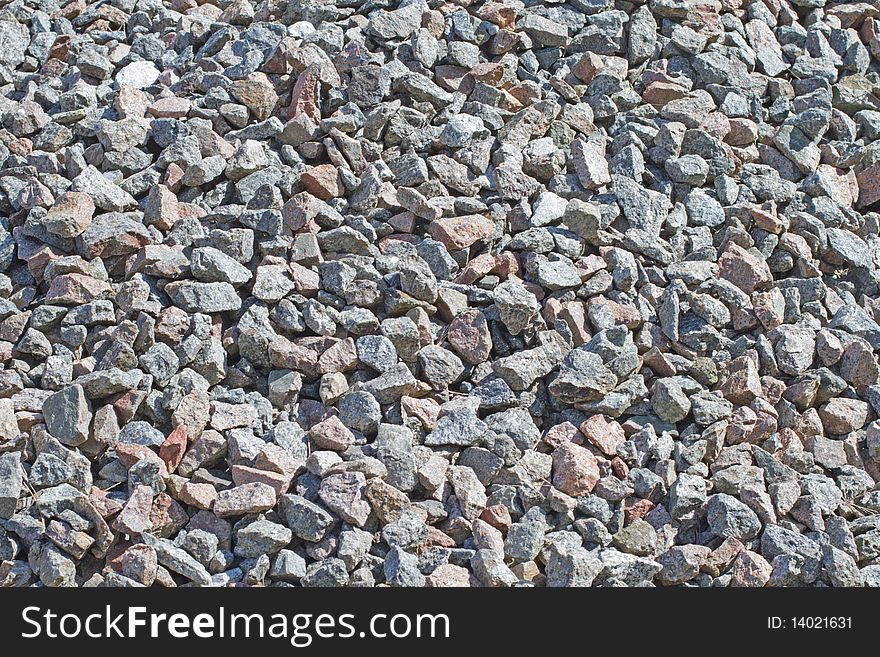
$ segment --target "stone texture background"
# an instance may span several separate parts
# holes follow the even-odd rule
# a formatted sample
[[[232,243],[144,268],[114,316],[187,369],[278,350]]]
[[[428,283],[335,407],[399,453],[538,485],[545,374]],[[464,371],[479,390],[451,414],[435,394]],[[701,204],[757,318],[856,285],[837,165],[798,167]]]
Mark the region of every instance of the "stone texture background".
[[[0,586],[880,586],[880,289],[880,145],[880,10],[876,3],[821,0],[377,0],[175,0],[13,1],[0,5]]]

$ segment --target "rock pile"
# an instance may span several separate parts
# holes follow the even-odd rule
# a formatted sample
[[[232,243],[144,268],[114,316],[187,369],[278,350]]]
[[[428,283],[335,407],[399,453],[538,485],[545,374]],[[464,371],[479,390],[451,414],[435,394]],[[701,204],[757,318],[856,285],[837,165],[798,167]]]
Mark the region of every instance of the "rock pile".
[[[822,0],[333,0],[207,0],[11,0],[0,11],[0,586],[697,586],[880,585],[880,140],[880,10],[875,3]]]

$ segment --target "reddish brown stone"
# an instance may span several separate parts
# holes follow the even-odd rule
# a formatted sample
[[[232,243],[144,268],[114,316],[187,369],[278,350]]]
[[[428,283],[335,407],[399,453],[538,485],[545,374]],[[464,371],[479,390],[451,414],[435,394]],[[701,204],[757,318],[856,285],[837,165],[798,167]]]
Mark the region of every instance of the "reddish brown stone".
[[[502,79],[504,74],[504,68],[500,63],[486,62],[481,62],[470,70],[470,75],[477,81],[492,86],[497,86]]]
[[[616,324],[623,324],[630,328],[637,328],[643,323],[643,319],[638,309],[633,306],[625,305],[604,297],[591,297],[585,305],[588,314],[591,307],[599,305],[608,308],[611,312]]]
[[[104,298],[112,292],[112,288],[109,283],[83,274],[71,273],[58,276],[53,279],[45,298],[45,303],[49,304],[70,305],[78,305],[90,302],[100,298]]]
[[[600,475],[597,461],[591,452],[585,448],[573,443],[564,443],[553,452],[553,470],[552,481],[555,488],[573,497],[579,497],[590,493],[598,482]]]
[[[731,576],[730,587],[764,587],[769,580],[772,572],[772,566],[761,555],[749,550],[742,550],[735,559],[730,571]]]
[[[827,434],[838,435],[846,434],[861,428],[867,423],[869,405],[861,400],[838,397],[830,400],[821,406],[818,412],[824,428]]]
[[[509,510],[502,504],[498,504],[487,507],[480,515],[479,519],[487,523],[505,535],[512,524],[512,521]]]
[[[307,191],[320,199],[327,200],[332,198],[341,196],[343,193],[343,189],[340,184],[337,167],[332,164],[324,164],[309,168],[301,176],[301,182]]]
[[[319,370],[322,374],[340,372],[348,372],[354,370],[358,364],[357,354],[354,340],[351,337],[344,340],[338,340],[331,346],[323,351],[318,359]]]
[[[490,1],[481,6],[476,12],[477,16],[482,19],[490,22],[501,28],[510,28],[514,27],[517,14],[517,8],[512,4],[501,2]]]
[[[656,81],[649,84],[642,93],[642,97],[645,102],[658,107],[662,107],[672,101],[687,97],[687,90],[683,87],[676,84],[659,81]]]
[[[181,341],[190,330],[191,321],[190,317],[186,312],[179,308],[173,306],[162,310],[159,314],[157,323],[155,329],[156,336],[159,340],[170,343],[176,343]]]
[[[179,191],[182,185],[182,180],[185,172],[180,166],[173,162],[166,168],[165,176],[163,178],[164,185],[173,192]]]
[[[433,526],[428,526],[428,537],[426,542],[428,546],[444,547],[449,548],[453,548],[457,546],[456,542],[450,537],[439,529]]]
[[[127,118],[132,117],[139,118],[143,117],[149,105],[149,100],[145,92],[128,85],[121,85],[118,93],[114,102],[114,106],[121,118]]]
[[[140,485],[135,487],[122,510],[113,523],[113,529],[134,536],[151,529],[150,512],[153,501],[152,489],[148,486]]]
[[[117,443],[114,448],[117,457],[127,469],[131,467],[140,460],[147,460],[156,463],[160,466],[160,476],[167,477],[168,473],[164,461],[154,452],[146,446],[126,443]]]
[[[146,586],[150,586],[154,583],[158,566],[156,551],[151,546],[141,543],[126,547],[122,553],[111,561],[108,554],[108,563],[113,571],[140,583]]]
[[[469,309],[458,315],[450,324],[447,333],[447,338],[454,351],[469,364],[476,365],[487,361],[491,352],[492,342],[491,334],[485,316],[480,310]]]
[[[180,207],[176,195],[164,185],[159,184],[152,187],[148,195],[144,213],[144,223],[149,224],[154,224],[162,230],[168,230],[180,219]]]
[[[726,571],[741,551],[745,549],[741,541],[733,537],[728,537],[716,548],[711,552],[702,566],[701,570],[715,577]]]
[[[188,523],[189,517],[183,507],[166,493],[162,492],[155,497],[150,513],[150,518],[152,525],[151,533],[166,538],[174,535]]]
[[[451,249],[464,249],[478,241],[487,239],[495,233],[495,224],[481,215],[470,215],[466,216],[435,219],[430,225],[429,230],[432,237]]]
[[[632,521],[644,518],[650,511],[654,509],[655,504],[649,500],[643,499],[628,498],[625,503],[624,508],[624,515],[625,525],[629,525]]]
[[[629,473],[629,467],[619,456],[615,456],[610,460],[610,464],[612,472],[616,477],[622,480],[626,479]]]
[[[876,163],[857,174],[857,178],[859,194],[858,198],[857,207],[864,208],[875,203],[880,200],[880,163]]]
[[[619,447],[626,442],[626,437],[622,426],[615,420],[607,421],[603,415],[593,415],[580,425],[580,430],[591,444],[595,446],[604,454],[610,457],[616,455]]]
[[[723,140],[731,130],[730,121],[727,116],[720,112],[711,112],[703,121],[700,128],[717,139]]]
[[[278,99],[273,85],[263,73],[257,72],[250,75],[247,79],[234,81],[229,87],[229,93],[250,110],[258,120],[262,121],[268,119],[272,112]]]
[[[755,122],[746,118],[730,118],[729,123],[730,129],[724,139],[727,143],[733,146],[747,146],[752,144],[758,139],[758,128]]]
[[[320,289],[320,275],[316,272],[301,265],[295,262],[289,264],[291,275],[291,279],[293,280],[296,291],[304,296],[309,297],[315,296]]]
[[[440,566],[431,572],[425,579],[426,586],[431,587],[470,587],[470,573],[466,568],[447,563]]]
[[[168,472],[173,474],[182,459],[187,447],[187,432],[186,427],[181,425],[175,428],[167,437],[165,441],[160,448],[159,456],[165,464]]]
[[[83,232],[90,224],[95,211],[95,205],[90,196],[82,192],[63,192],[55,201],[45,217],[46,229],[52,233],[67,238],[75,237]]]
[[[762,388],[756,362],[747,355],[737,358],[729,364],[727,377],[723,379],[719,388],[725,398],[737,405],[747,405],[754,399],[762,396]]]
[[[290,236],[304,227],[308,222],[318,215],[321,206],[319,200],[306,190],[293,195],[282,207],[282,217],[284,221],[284,228]]]
[[[179,496],[180,501],[188,505],[201,509],[210,510],[217,498],[217,492],[213,485],[205,483],[200,483],[186,482],[181,489]]]
[[[294,85],[291,95],[291,102],[288,111],[288,118],[292,119],[303,113],[317,125],[321,120],[321,115],[316,103],[318,78],[316,67],[310,67],[301,72]]]
[[[492,254],[482,254],[471,260],[468,263],[459,273],[455,278],[455,282],[460,284],[469,285],[492,272],[496,265],[496,259]]]
[[[309,432],[309,436],[312,440],[319,448],[337,451],[343,451],[349,448],[355,439],[352,433],[336,416],[330,416],[329,418],[313,426]]]
[[[292,71],[292,52],[296,47],[296,40],[292,37],[284,37],[269,55],[266,61],[261,68],[263,72],[271,74],[286,75]]]
[[[430,431],[435,427],[439,414],[440,408],[436,401],[427,398],[422,399],[406,396],[401,397],[401,406],[403,411],[407,414],[417,418],[425,429]]]
[[[56,38],[50,50],[49,59],[54,59],[63,61],[66,60],[68,54],[71,37],[70,35],[58,35]]]
[[[583,436],[575,425],[567,421],[551,427],[543,437],[543,442],[552,448],[555,449],[568,442],[583,443]]]
[[[42,281],[44,276],[45,270],[49,263],[63,256],[57,250],[47,246],[43,246],[27,258],[27,266],[33,277],[38,281]]]
[[[367,521],[371,511],[371,507],[366,498],[366,479],[362,472],[349,472],[327,475],[320,484],[319,495],[320,499],[328,508],[345,521],[361,528]]]
[[[299,345],[281,336],[276,336],[269,345],[269,358],[272,365],[279,368],[296,370],[302,372],[317,374],[318,354],[313,350]]]
[[[374,477],[367,482],[366,491],[366,497],[373,510],[383,525],[394,522],[400,518],[403,511],[409,509],[412,504],[406,494],[392,486],[379,477]]]
[[[573,341],[575,346],[580,346],[587,342],[591,337],[588,326],[585,303],[578,301],[570,301],[564,303],[558,314],[558,318],[565,322],[571,332]]]
[[[139,390],[133,390],[109,397],[120,423],[124,424],[132,419],[140,405],[146,397],[146,392]]]
[[[764,286],[774,280],[766,261],[739,246],[733,242],[729,242],[718,262],[719,266],[719,275],[732,283],[748,294],[754,292],[756,288]]]
[[[233,481],[236,486],[244,484],[257,482],[266,484],[272,487],[278,496],[287,492],[292,479],[292,474],[286,474],[269,471],[241,465],[232,465],[231,472]]]
[[[587,84],[604,69],[604,63],[599,55],[592,52],[587,52],[582,55],[573,66],[571,70],[574,75],[585,84]]]
[[[495,265],[491,272],[505,281],[510,276],[518,274],[520,270],[519,262],[515,253],[508,251],[504,251],[495,256]]]
[[[468,94],[473,90],[473,78],[469,76],[470,70],[464,67],[440,64],[434,67],[434,79],[440,87],[447,91]]]
[[[174,97],[166,97],[155,101],[148,109],[149,114],[157,118],[183,118],[187,116],[191,107],[190,101],[184,98]]]

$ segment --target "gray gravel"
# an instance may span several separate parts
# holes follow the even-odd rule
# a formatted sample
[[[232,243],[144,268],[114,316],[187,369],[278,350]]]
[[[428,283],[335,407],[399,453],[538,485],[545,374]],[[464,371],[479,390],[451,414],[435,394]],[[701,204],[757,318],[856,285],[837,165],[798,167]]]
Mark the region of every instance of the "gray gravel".
[[[537,0],[342,2],[136,0],[10,1],[0,7],[0,586],[879,586],[880,573],[880,12],[873,3],[824,0]]]

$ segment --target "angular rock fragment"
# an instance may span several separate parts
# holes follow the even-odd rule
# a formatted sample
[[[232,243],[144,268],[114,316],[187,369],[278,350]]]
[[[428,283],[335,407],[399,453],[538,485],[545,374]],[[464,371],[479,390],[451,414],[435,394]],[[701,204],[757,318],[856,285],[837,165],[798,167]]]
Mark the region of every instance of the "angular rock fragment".
[[[73,384],[48,397],[43,401],[41,410],[49,433],[65,445],[76,446],[86,441],[89,436],[89,429],[92,416],[89,403],[82,386],[78,384]]]

